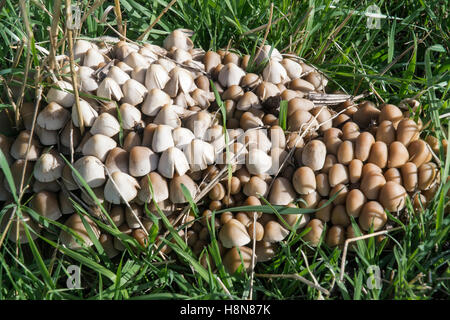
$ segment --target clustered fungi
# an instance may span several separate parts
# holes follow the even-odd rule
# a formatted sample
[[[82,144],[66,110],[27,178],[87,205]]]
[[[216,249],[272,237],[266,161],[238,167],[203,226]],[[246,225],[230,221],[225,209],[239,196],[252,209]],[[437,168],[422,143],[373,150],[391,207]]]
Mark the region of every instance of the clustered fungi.
[[[182,219],[189,226],[179,231],[195,254],[200,254],[210,240],[207,225],[213,211],[237,206],[262,205],[260,196],[266,197],[271,204],[296,208],[319,209],[313,214],[286,214],[282,222],[273,214],[258,212],[224,212],[216,217],[215,224],[224,265],[230,273],[236,271],[243,258],[246,270],[251,267],[252,239],[256,241],[256,262],[270,260],[276,253],[276,244],[286,238],[289,233],[311,228],[303,239],[315,247],[322,236],[328,246],[342,246],[346,238],[355,236],[349,216],[356,218],[362,233],[384,229],[388,220],[385,210],[398,215],[405,207],[408,195],[416,209],[426,206],[436,191],[440,182],[438,165],[433,162],[432,150],[437,148],[436,138],[429,136],[424,140],[420,137],[422,122],[411,119],[410,112],[418,107],[418,101],[407,99],[399,107],[391,104],[376,105],[368,100],[359,103],[349,100],[332,108],[309,99],[310,93],[324,93],[328,81],[319,71],[290,55],[283,56],[277,49],[267,45],[261,47],[255,58],[227,50],[207,51],[195,48],[187,30],[175,30],[165,39],[163,47],[147,44],[141,46],[120,41],[113,46],[78,39],[74,47],[78,86],[83,94],[77,107],[70,78],[63,75],[46,94],[47,105],[39,111],[29,150],[28,145],[32,128],[34,103],[24,103],[22,113],[24,128],[14,140],[0,135],[0,146],[10,165],[15,185],[19,186],[26,155],[28,163],[24,181],[29,181],[28,195],[34,194],[29,204],[35,212],[53,220],[63,219],[84,241],[85,246],[93,245],[85,228],[87,222],[109,256],[113,257],[126,248],[119,240],[104,232],[87,216],[84,224],[68,197],[83,202],[93,216],[101,218],[102,214],[96,204],[81,187],[81,181],[59,154],[73,160],[72,164],[106,209],[119,230],[146,245],[147,234],[155,222],[146,215],[144,205],[157,217],[155,202],[172,223],[179,222],[182,209],[188,204],[181,186],[185,186],[193,199],[198,197],[202,218],[196,221],[192,211]],[[20,226],[19,241],[26,243],[23,222],[39,233],[42,227],[23,212],[24,221],[13,223],[9,238],[16,242],[16,226]],[[60,243],[72,249],[82,248],[80,242],[63,230],[60,235]],[[226,113],[226,131],[210,82],[210,78],[223,101]],[[279,127],[280,100],[287,100],[287,131]],[[0,184],[0,201],[11,202],[11,191],[3,175]],[[231,163],[232,177],[220,176],[227,164]],[[153,188],[153,199],[149,187],[149,180]],[[2,231],[8,219],[2,219]],[[261,70],[256,74],[245,70]],[[104,99],[92,99],[93,95]]]

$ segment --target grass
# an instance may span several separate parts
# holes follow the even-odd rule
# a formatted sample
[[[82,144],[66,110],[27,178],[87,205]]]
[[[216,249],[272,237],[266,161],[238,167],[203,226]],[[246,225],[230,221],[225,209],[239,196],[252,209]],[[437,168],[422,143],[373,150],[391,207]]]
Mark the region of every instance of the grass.
[[[422,105],[416,116],[421,118],[425,126],[423,137],[429,134],[436,136],[440,142],[441,180],[445,182],[449,174],[450,158],[442,146],[442,140],[450,138],[450,128],[446,114],[450,111],[448,96],[450,75],[448,1],[317,1],[313,0],[297,2],[283,0],[274,2],[272,21],[265,43],[273,44],[283,52],[297,54],[329,76],[331,89],[355,95],[372,91],[371,101],[397,103],[406,98],[415,97]],[[220,266],[217,274],[212,273],[212,264],[221,266],[214,227],[210,228],[212,241],[207,250],[202,252],[208,262],[205,268],[191,252],[163,214],[155,217],[170,233],[162,243],[152,241],[148,248],[141,247],[135,240],[97,219],[100,226],[121,239],[127,249],[122,255],[112,260],[108,259],[97,242],[90,248],[75,252],[61,246],[57,236],[63,226],[38,216],[19,194],[15,194],[13,202],[0,211],[1,217],[11,208],[20,217],[23,211],[38,219],[47,229],[28,245],[16,245],[5,238],[0,249],[0,299],[230,299],[247,299],[250,295],[250,276],[244,273],[231,276]],[[350,251],[346,260],[344,280],[340,281],[342,250],[338,248],[330,249],[324,243],[314,250],[303,242],[300,234],[292,234],[280,244],[280,251],[272,261],[256,264],[252,298],[264,299],[449,299],[450,255],[448,206],[450,182],[441,185],[433,201],[418,214],[414,214],[410,204],[407,211],[408,221],[379,241],[374,238],[356,242],[355,251]],[[22,1],[0,0],[0,115],[14,121],[21,105],[21,91],[23,87],[23,101],[35,101],[38,89],[48,87],[52,76],[47,69],[40,68],[47,51],[51,50],[49,34],[54,21],[57,41],[64,41],[64,1],[60,20],[49,15],[57,1],[43,0]],[[175,28],[188,28],[195,32],[192,41],[203,49],[236,48],[242,53],[255,53],[267,30],[271,2],[264,0],[208,0],[179,0],[168,10],[143,39],[160,45],[166,35]],[[128,39],[137,39],[157,18],[169,2],[160,0],[121,0],[121,15]],[[83,23],[80,34],[84,37],[117,36],[113,29],[118,29],[114,10],[106,10],[114,1],[82,1],[78,2],[84,15],[89,8],[95,8]],[[378,29],[367,29],[366,7],[376,4],[384,16]],[[81,266],[81,289],[67,290],[68,269],[71,264]],[[367,284],[374,266],[378,266],[382,280],[381,290]],[[328,295],[301,281],[276,275],[298,275],[325,289]],[[13,182],[5,158],[0,156],[0,165],[11,187]],[[165,244],[173,250],[168,260],[162,259],[158,252]],[[12,137],[18,133],[14,127],[2,125],[2,133]],[[77,213],[83,216],[89,213],[78,204]],[[63,54],[67,46],[58,46],[57,55]],[[91,189],[84,185],[90,195],[95,197]],[[34,230],[28,229],[29,239]]]

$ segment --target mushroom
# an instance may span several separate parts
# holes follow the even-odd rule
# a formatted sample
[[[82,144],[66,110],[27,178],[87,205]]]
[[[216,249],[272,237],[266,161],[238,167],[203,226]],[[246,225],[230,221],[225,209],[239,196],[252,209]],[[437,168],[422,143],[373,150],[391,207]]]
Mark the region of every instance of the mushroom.
[[[248,153],[246,159],[246,166],[249,173],[254,175],[266,173],[267,172],[271,169],[272,165],[272,158],[263,151],[259,149],[255,148],[251,148],[251,149]]]
[[[83,66],[90,67],[96,69],[100,63],[104,63],[105,59],[98,49],[92,47],[87,50],[84,56],[83,61]]]
[[[274,180],[269,196],[269,203],[276,205],[287,205],[295,200],[296,195],[291,183],[289,180],[283,177],[278,177]]]
[[[55,102],[51,102],[40,112],[37,118],[37,124],[42,128],[49,130],[58,130],[63,128],[66,122],[70,116],[69,112],[64,108]]]
[[[418,188],[421,190],[426,190],[430,189],[433,184],[437,181],[438,171],[436,164],[432,162],[428,162],[430,163],[425,163],[421,165],[418,169]]]
[[[349,182],[349,175],[347,167],[342,164],[338,163],[335,163],[330,169],[328,173],[329,183],[330,187],[334,187],[339,184],[345,184]]]
[[[275,221],[268,221],[264,227],[264,235],[262,240],[264,241],[271,242],[279,242],[283,240],[289,233],[289,230],[285,229],[281,224]]]
[[[123,93],[119,85],[114,79],[110,77],[107,77],[103,79],[103,80],[99,85],[97,89],[96,94],[98,97],[105,98],[110,100],[114,100],[119,101],[124,97]]]
[[[169,178],[173,178],[176,172],[179,175],[184,175],[189,169],[189,164],[184,153],[179,149],[175,147],[169,147],[168,149],[164,150],[159,161],[158,168],[159,173],[161,173],[164,177]]]
[[[394,126],[392,122],[388,120],[383,120],[379,125],[376,131],[376,139],[377,141],[381,141],[385,143],[389,146],[395,139],[396,132]]]
[[[312,170],[317,171],[322,169],[325,161],[326,153],[326,146],[322,141],[318,140],[310,140],[304,147],[302,153],[302,163],[306,166],[310,167]]]
[[[175,128],[180,127],[181,123],[181,121],[176,111],[175,112],[175,107],[171,105],[166,105],[162,107],[153,121],[153,123],[167,125],[173,128]]]
[[[363,175],[360,187],[365,196],[370,200],[375,200],[378,198],[380,190],[386,183],[386,180],[382,173],[376,172],[370,172],[369,174]]]
[[[292,179],[292,183],[294,188],[296,192],[302,195],[306,195],[316,190],[316,181],[315,176],[313,170],[309,167],[304,166],[297,169],[294,174]]]
[[[107,136],[100,134],[95,134],[87,140],[82,149],[82,153],[86,156],[91,155],[96,157],[103,162],[105,161],[107,156],[108,152],[117,146],[117,144],[114,140]]]
[[[33,137],[30,139],[30,132],[25,130],[26,131],[21,131],[17,137],[12,144],[9,152],[14,159],[26,159],[30,161],[34,161],[38,159],[40,154],[40,150],[38,142]],[[29,151],[28,148],[28,141],[31,140]]]
[[[70,107],[74,104],[75,100],[74,94],[68,91],[73,91],[73,86],[68,82],[60,80],[55,83],[56,89],[55,87],[51,87],[47,94],[47,100],[49,103],[54,102],[66,108]]]
[[[138,190],[140,188],[139,184],[135,178],[127,174],[120,171],[115,171],[117,172],[112,173],[105,185],[104,192],[106,202],[107,201],[114,204],[119,204],[122,202],[129,202],[137,196]]]
[[[100,236],[100,231],[94,222],[87,216],[83,216],[83,218],[78,214],[74,213],[66,220],[65,225],[73,231],[76,235],[82,239],[84,245],[89,247],[93,245],[93,242],[84,224],[82,219],[88,224],[97,240]],[[59,237],[62,245],[72,250],[78,250],[83,248],[83,245],[78,242],[81,241],[77,239],[71,234],[64,230],[62,230]]]
[[[182,127],[176,127],[172,132],[172,137],[174,141],[174,146],[181,149],[188,145],[195,137],[192,131],[186,128]]]
[[[414,120],[410,119],[403,119],[398,123],[397,130],[397,141],[402,142],[400,143],[404,144],[407,148],[411,142],[418,139],[419,135],[419,129],[417,124]]]
[[[156,153],[162,152],[169,148],[174,146],[174,142],[172,136],[172,129],[170,126],[164,125],[157,125],[153,132],[152,144],[152,148],[154,152],[158,152]]]
[[[215,158],[215,154],[214,147],[210,144],[206,142],[199,139],[194,139],[184,148],[184,153],[188,162],[190,166],[191,171],[194,172],[206,169],[207,166],[214,163]]]
[[[154,116],[157,115],[159,111],[164,105],[173,103],[169,95],[165,92],[158,88],[149,89],[141,108],[143,114],[150,116]]]
[[[146,72],[145,79],[145,85],[146,87],[149,91],[155,88],[157,89],[161,89],[162,90],[170,79],[168,72],[164,67],[159,64],[155,63],[152,63]]]
[[[123,97],[122,101],[125,103],[128,103],[134,106],[139,104],[143,102],[144,98],[148,91],[146,87],[139,82],[133,79],[128,79],[122,86],[123,93]]]
[[[117,66],[111,66],[111,67],[108,72],[107,76],[115,81],[118,85],[122,86],[126,81],[130,79],[130,75]]]
[[[170,80],[169,80],[164,88],[164,90],[169,96],[173,98],[177,96],[179,92],[187,94],[197,88],[196,87],[194,80],[190,72],[180,67],[176,66],[176,67],[172,69],[169,73]]]
[[[299,78],[302,74],[302,69],[301,65],[290,59],[289,59],[286,58],[281,61],[281,65],[283,66],[286,71],[287,74],[290,79],[294,79]]]
[[[138,108],[137,108],[131,104],[127,103],[124,103],[120,106],[119,110],[122,121],[121,122],[123,129],[128,130],[133,130],[141,121],[141,113]]]
[[[174,30],[164,39],[163,46],[166,50],[171,50],[173,47],[188,51],[194,47],[192,40],[187,36],[192,33],[188,30],[184,29],[178,29]]]
[[[264,180],[257,176],[252,176],[248,182],[244,184],[243,193],[247,196],[260,196],[258,195],[266,196],[266,195],[268,191],[268,186],[266,182]]]
[[[129,157],[129,153],[125,150],[119,147],[114,147],[116,148],[111,149],[108,154],[106,158],[105,165],[107,168],[110,174],[117,171],[120,171],[128,174],[129,172],[128,167]]]
[[[227,64],[223,66],[219,73],[218,79],[220,84],[224,87],[229,87],[233,85],[239,85],[241,79],[245,76],[245,72],[239,67],[236,64],[232,63],[227,63]]]
[[[377,231],[381,229],[385,225],[387,221],[387,216],[384,210],[382,205],[376,201],[368,201],[363,207],[358,220],[360,227],[365,231],[369,231],[370,228],[373,227],[373,231]]]
[[[379,200],[386,210],[389,210],[390,212],[394,212],[402,210],[406,205],[406,198],[407,194],[404,187],[394,182],[388,181],[382,188],[380,192]]]
[[[118,133],[119,133],[120,129],[120,125],[118,121],[115,117],[110,114],[106,112],[100,114],[95,120],[90,130],[91,135],[100,134],[110,137],[112,137]]]
[[[326,244],[330,247],[341,246],[343,246],[345,241],[345,234],[346,236],[345,229],[341,226],[337,225],[333,225],[327,232],[325,240]]]
[[[175,204],[189,202],[185,197],[181,187],[182,183],[186,187],[193,200],[197,193],[197,185],[187,174],[179,176],[179,175],[174,176],[170,182],[169,189],[169,198],[171,202]]]
[[[35,194],[31,201],[31,205],[32,209],[42,216],[51,220],[58,220],[62,215],[59,205],[57,196],[55,193],[47,191],[42,191]]]
[[[417,188],[418,182],[418,169],[416,165],[412,162],[407,162],[400,168],[401,172],[403,185],[408,192],[413,192]]]
[[[34,167],[34,176],[38,181],[43,182],[51,182],[61,177],[63,168],[64,162],[61,157],[57,154],[55,150],[51,150],[50,152],[42,154],[40,158],[37,161]]]
[[[388,149],[387,144],[381,141],[376,141],[373,145],[370,152],[368,160],[368,162],[372,163],[376,165],[380,168],[382,169],[386,167],[388,159]]]
[[[97,111],[86,101],[80,99],[79,104],[84,126],[87,127],[91,127],[94,123],[98,115]],[[71,111],[71,116],[73,123],[75,127],[80,127],[77,106],[74,104]]]
[[[251,267],[252,255],[252,249],[245,247],[233,247],[226,253],[222,260],[225,269],[228,273],[233,274],[237,271],[242,264],[243,260],[243,268],[246,272],[250,271]]]
[[[430,161],[432,157],[428,144],[424,141],[424,140],[420,139],[419,140],[415,140],[410,142],[407,149],[408,149],[409,157],[410,155],[409,161],[414,163],[419,168],[422,164]]]
[[[149,203],[151,202],[152,198],[150,190],[149,182],[148,180],[150,179],[153,189],[154,194],[154,198],[157,203],[162,202],[169,198],[169,191],[166,179],[165,179],[160,175],[156,172],[152,172],[147,175],[141,178],[140,183],[140,189],[138,193],[138,197],[142,202]]]
[[[263,70],[262,74],[263,76],[264,81],[267,81],[276,84],[283,83],[290,80],[287,74],[286,70],[280,62],[276,59],[270,59],[269,61]]]
[[[348,215],[357,218],[360,214],[362,208],[366,202],[367,201],[365,196],[361,190],[357,189],[353,189],[347,194],[346,201],[346,211]]]
[[[304,240],[314,247],[317,247],[321,238],[323,231],[324,225],[322,221],[318,219],[313,219],[306,225],[306,229],[310,228],[309,232],[304,235],[303,238]]]
[[[116,256],[121,252],[115,248],[114,245],[114,239],[112,235],[108,234],[101,234],[99,238],[99,241],[107,255],[110,259],[114,258]]]
[[[361,133],[357,138],[355,142],[355,158],[356,158],[362,161],[366,161],[369,157],[370,152],[372,147],[375,142],[375,140],[372,134],[368,132],[361,132]]]
[[[84,156],[76,161],[73,166],[89,187],[94,188],[102,186],[105,182],[105,176],[102,162],[97,158],[93,156]],[[72,178],[80,184],[82,183],[78,178],[74,171],[72,173]],[[70,170],[70,167],[66,166],[69,168],[68,170]]]
[[[250,242],[251,239],[245,227],[242,223],[235,219],[231,219],[226,223],[224,224],[220,230],[219,234],[219,238],[222,244],[225,248],[229,248],[243,246]]]

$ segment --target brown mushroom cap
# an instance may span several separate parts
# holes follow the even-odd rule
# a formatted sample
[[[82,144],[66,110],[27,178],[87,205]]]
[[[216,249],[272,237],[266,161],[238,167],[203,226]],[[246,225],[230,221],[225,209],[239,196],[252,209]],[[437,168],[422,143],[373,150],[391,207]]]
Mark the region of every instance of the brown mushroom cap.
[[[419,133],[419,129],[417,124],[414,120],[410,119],[403,119],[398,123],[397,132],[397,140],[402,143],[406,146],[408,147],[410,143],[411,142],[418,139]]]
[[[353,189],[347,194],[346,201],[346,209],[347,213],[349,216],[358,217],[364,204],[365,204],[367,200],[362,191],[358,189]]]
[[[357,138],[355,142],[355,158],[361,160],[361,161],[365,161],[369,158],[370,152],[372,147],[375,142],[375,140],[372,134],[368,132],[362,132]]]
[[[248,182],[244,184],[243,193],[248,196],[257,196],[259,195],[266,196],[266,195],[268,191],[268,184],[262,179],[258,176],[252,176]]]
[[[251,268],[252,252],[251,248],[245,247],[232,247],[225,255],[222,261],[225,268],[228,273],[233,274],[236,272],[241,265],[243,260],[243,266],[245,271],[249,272]],[[242,255],[242,260],[240,259]],[[239,253],[240,250],[240,255]]]
[[[251,239],[245,227],[242,223],[235,219],[231,219],[226,223],[224,224],[220,230],[219,234],[219,238],[221,242],[224,247],[229,248],[243,246],[250,242]]]
[[[384,142],[385,144],[389,146],[394,140],[395,142],[396,132],[394,126],[392,122],[388,120],[383,120],[379,125],[376,132],[376,140]]]
[[[197,193],[197,184],[186,174],[181,176],[177,175],[170,181],[169,189],[170,193],[169,192],[169,197],[172,203],[185,203],[189,201],[185,197],[181,188],[182,183],[186,187],[190,194],[193,200]]]
[[[275,221],[270,221],[265,224],[264,229],[264,234],[263,241],[274,242],[279,242],[283,240],[289,233],[289,230],[285,229],[281,224]]]
[[[338,148],[337,152],[337,156],[338,162],[347,165],[354,159],[354,149],[353,144],[351,141],[347,140],[341,143]]]
[[[27,155],[28,143],[30,136],[30,131],[21,131],[17,137],[12,144],[10,149],[10,153],[14,159],[24,159]],[[31,141],[30,148],[28,154],[27,160],[34,161],[38,159],[40,154],[40,150],[39,145],[36,139],[32,138]]]
[[[408,150],[409,156],[410,156],[409,161],[413,162],[419,168],[422,164],[430,161],[432,157],[428,144],[424,141],[424,140],[420,139],[419,140],[415,140],[411,142],[408,146]]]
[[[388,168],[398,168],[405,164],[407,161],[408,163],[409,156],[407,148],[400,142],[398,141],[393,141],[389,146],[389,153],[387,165]]]
[[[295,200],[296,195],[294,190],[289,180],[283,177],[279,177],[274,180],[269,196],[269,203],[276,205],[286,205]]]
[[[396,106],[391,104],[384,104],[381,109],[378,120],[380,124],[382,122],[385,120],[388,120],[392,122],[395,128],[396,128],[399,122],[399,121],[403,119],[403,114],[401,110]]]
[[[73,214],[66,220],[65,225],[73,230],[77,235],[81,237],[84,242],[85,246],[92,246],[93,243],[87,231],[79,214]],[[59,238],[62,244],[70,249],[75,250],[83,248],[71,234],[63,230],[62,230]],[[84,215],[83,219],[88,223],[97,239],[100,237],[100,231],[94,222],[88,217]]]
[[[302,154],[302,163],[306,166],[310,167],[312,170],[317,171],[322,169],[324,164],[327,151],[326,145],[322,141],[318,140],[312,140],[306,144],[303,149]]]
[[[428,190],[437,179],[438,174],[438,170],[436,164],[432,162],[428,162],[430,163],[425,163],[420,166],[418,170],[418,188],[421,190]]]
[[[333,225],[340,225],[344,227],[348,226],[351,222],[349,216],[346,211],[346,209],[344,205],[336,205],[333,209],[331,213],[331,221]]]
[[[54,220],[59,219],[62,215],[59,205],[58,200],[57,194],[52,192],[46,191],[41,191],[36,194],[31,201],[31,205],[34,211],[43,216],[49,219]]]
[[[338,163],[335,163],[330,169],[328,173],[329,183],[330,187],[334,187],[339,184],[345,184],[349,182],[349,176],[348,172],[347,167],[342,164]]]
[[[400,170],[396,168],[389,168],[384,174],[386,181],[391,181],[395,182],[399,184],[402,184],[402,178]]]
[[[324,226],[322,221],[318,219],[312,219],[306,226],[305,228],[311,228],[311,230],[303,236],[303,239],[308,242],[311,246],[316,247],[319,243],[320,239],[322,235]]]
[[[381,188],[379,200],[386,210],[389,210],[390,212],[394,212],[402,210],[406,204],[406,198],[407,194],[405,189],[403,186],[391,181],[389,181]]]
[[[371,163],[375,164],[382,169],[386,167],[388,158],[388,149],[387,144],[381,141],[376,141],[373,145],[371,149],[369,157],[368,162]]]
[[[402,176],[402,183],[406,190],[406,191],[411,192],[415,191],[418,185],[418,169],[416,165],[412,162],[407,162],[400,168]]]
[[[255,250],[256,258],[256,262],[263,262],[271,260],[276,254],[276,243],[272,243],[264,241],[257,241],[256,244]]]
[[[304,195],[308,194],[312,192],[316,189],[316,181],[315,177],[314,172],[310,167],[304,166],[299,168],[295,171],[295,172],[293,176],[292,181],[293,186],[297,193]]]
[[[361,190],[364,194],[369,200],[376,200],[378,197],[381,188],[386,184],[386,180],[382,173],[374,172],[372,171],[365,175],[363,173],[363,176],[360,187]]]
[[[263,239],[264,233],[264,228],[261,223],[260,223],[256,221],[255,223],[252,222],[248,225],[247,230],[249,235],[252,240],[255,238],[257,240],[255,241],[260,241]],[[255,233],[255,237],[254,236]]]
[[[387,223],[387,216],[384,210],[382,205],[376,201],[369,201],[363,206],[362,210],[358,219],[361,230],[368,231],[372,225],[375,232],[379,230]]]
[[[330,247],[340,246],[344,245],[345,239],[346,239],[346,235],[344,227],[337,225],[335,225],[328,229],[325,240],[326,244]]]

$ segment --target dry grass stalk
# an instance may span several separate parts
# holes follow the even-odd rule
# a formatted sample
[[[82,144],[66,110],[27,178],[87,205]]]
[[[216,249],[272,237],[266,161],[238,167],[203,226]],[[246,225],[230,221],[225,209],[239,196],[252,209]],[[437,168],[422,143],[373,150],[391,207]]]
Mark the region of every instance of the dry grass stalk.
[[[303,283],[317,290],[326,295],[330,294],[328,290],[316,284],[297,274],[255,274],[255,276],[265,278],[284,278],[298,280]]]
[[[153,23],[151,23],[149,27],[137,38],[138,41],[142,41],[146,36],[160,20],[165,13],[175,4],[177,0],[172,0],[162,11],[158,17],[157,17]]]

